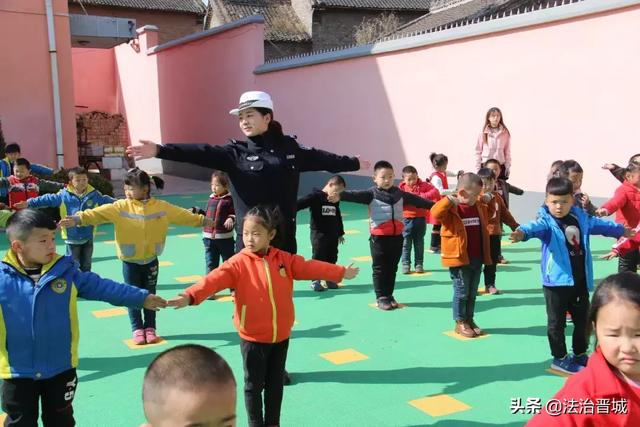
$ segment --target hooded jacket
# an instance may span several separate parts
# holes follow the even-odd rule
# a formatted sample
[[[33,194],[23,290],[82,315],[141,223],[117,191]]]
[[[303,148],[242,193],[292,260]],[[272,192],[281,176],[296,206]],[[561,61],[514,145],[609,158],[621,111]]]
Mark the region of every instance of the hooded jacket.
[[[235,288],[235,304],[234,323],[241,337],[249,341],[263,343],[273,343],[280,342],[289,338],[294,323],[293,280],[313,280],[318,279],[339,282],[344,278],[345,267],[315,260],[306,260],[300,256],[271,247],[266,255],[262,256],[245,249],[232,257],[195,284],[188,288],[185,292],[191,299],[191,305],[197,305],[215,293],[228,288]]]
[[[7,379],[14,378],[46,379],[77,366],[79,332],[77,306],[77,297],[108,302],[114,305],[141,308],[149,291],[101,278],[96,273],[79,271],[78,264],[69,256],[56,255],[52,261],[42,267],[40,278],[36,283],[27,275],[13,251],[8,251],[0,266],[0,378]]]
[[[30,199],[27,202],[29,208],[35,208],[58,207],[61,218],[75,214],[78,212],[97,207],[106,204],[115,202],[114,198],[102,194],[89,185],[84,194],[79,195],[72,185],[67,185],[67,187],[57,193],[46,194],[41,196]],[[69,244],[81,244],[93,239],[95,230],[93,226],[79,226],[75,227],[62,228],[62,238]]]
[[[574,281],[569,252],[567,248],[565,234],[547,208],[544,206],[539,209],[537,219],[526,224],[521,225],[517,228],[524,233],[524,241],[534,238],[540,239],[542,243],[541,268],[542,285],[551,287],[558,286],[574,286]],[[573,215],[578,221],[581,234],[580,238],[584,246],[585,271],[588,290],[593,290],[593,264],[590,246],[590,235],[600,235],[617,238],[621,237],[624,232],[624,226],[589,215],[579,208],[572,206],[569,215]]]

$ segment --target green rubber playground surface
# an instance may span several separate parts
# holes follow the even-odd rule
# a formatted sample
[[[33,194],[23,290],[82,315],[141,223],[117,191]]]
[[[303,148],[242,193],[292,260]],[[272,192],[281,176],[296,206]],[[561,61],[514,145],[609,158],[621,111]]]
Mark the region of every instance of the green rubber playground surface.
[[[566,378],[548,372],[550,357],[546,335],[546,318],[539,277],[540,242],[536,240],[512,245],[504,241],[503,254],[511,263],[498,268],[497,287],[503,291],[502,295],[478,295],[475,321],[490,334],[480,339],[463,340],[447,335],[453,328],[451,303],[453,286],[437,255],[425,253],[425,275],[397,275],[395,298],[407,307],[386,313],[372,307],[373,301],[366,207],[343,202],[346,244],[340,247],[339,264],[356,263],[361,269],[360,275],[340,289],[314,293],[307,282],[295,283],[296,320],[287,365],[295,384],[285,388],[281,422],[282,426],[522,426],[531,415],[511,412],[512,399],[540,398],[544,404],[562,385]],[[164,310],[158,314],[158,333],[167,341],[153,346],[128,347],[124,341],[131,338],[127,313],[102,302],[80,301],[78,305],[81,334],[78,388],[74,404],[78,426],[139,426],[144,420],[141,398],[142,378],[146,367],[158,352],[179,344],[196,343],[216,349],[230,364],[238,382],[238,426],[247,425],[242,390],[243,374],[238,336],[232,324],[232,302],[224,298],[181,310]],[[199,228],[172,227],[161,262],[157,293],[168,299],[195,281],[204,271],[204,252]],[[105,277],[122,281],[122,267],[115,255],[112,226],[100,226],[94,250],[93,271]],[[594,236],[592,242],[597,280],[617,271],[617,262],[598,260],[614,240]],[[298,245],[300,255],[311,257],[307,210],[298,215]],[[185,207],[206,205],[207,194],[163,198]],[[0,246],[4,253],[8,245],[4,238]],[[58,251],[64,253],[62,241]]]

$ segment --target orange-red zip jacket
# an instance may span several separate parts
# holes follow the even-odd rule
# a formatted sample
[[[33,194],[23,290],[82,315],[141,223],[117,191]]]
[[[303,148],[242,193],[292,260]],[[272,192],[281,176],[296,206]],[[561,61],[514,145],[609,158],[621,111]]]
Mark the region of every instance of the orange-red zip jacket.
[[[197,305],[215,293],[228,288],[235,288],[235,303],[234,324],[240,335],[244,340],[261,343],[277,343],[289,338],[295,317],[293,299],[293,280],[324,280],[339,282],[343,279],[345,271],[344,267],[316,260],[306,260],[302,257],[271,247],[264,256],[252,252],[246,248],[226,261],[218,268],[212,271],[197,283],[187,288],[185,292],[191,299],[191,305]]]
[[[506,206],[503,198],[498,193],[491,193],[492,198],[490,202],[486,203],[487,207],[488,222],[487,227],[488,227],[489,235],[502,235],[502,222],[506,224],[514,231],[519,225]]]

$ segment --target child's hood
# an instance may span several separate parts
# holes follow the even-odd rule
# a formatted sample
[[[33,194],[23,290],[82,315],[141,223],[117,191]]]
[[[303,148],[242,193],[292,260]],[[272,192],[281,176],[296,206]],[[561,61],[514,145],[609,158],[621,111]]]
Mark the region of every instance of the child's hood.
[[[84,193],[80,194],[71,183],[69,183],[66,188],[68,192],[75,195],[79,197],[85,197],[87,196],[94,191],[95,191],[95,188],[89,184],[86,189]]]

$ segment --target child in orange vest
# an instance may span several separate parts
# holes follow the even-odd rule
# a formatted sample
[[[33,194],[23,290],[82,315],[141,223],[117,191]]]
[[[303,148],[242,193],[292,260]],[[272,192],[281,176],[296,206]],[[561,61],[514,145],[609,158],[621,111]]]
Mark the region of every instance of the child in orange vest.
[[[40,179],[31,175],[31,165],[29,161],[23,158],[19,158],[15,161],[13,170],[14,174],[8,177],[0,177],[0,188],[8,188],[8,196],[9,208],[12,210],[20,210],[14,205],[39,196],[41,189],[46,192],[55,192],[64,188],[66,184]]]
[[[343,279],[352,279],[359,273],[359,268],[340,266],[316,260],[309,260],[269,246],[275,236],[278,222],[277,213],[263,207],[254,207],[244,218],[242,234],[244,249],[168,303],[176,308],[182,308],[188,305],[198,305],[212,295],[224,289],[235,288],[235,305],[234,322],[241,339],[241,349],[245,373],[245,402],[250,426],[271,426],[280,424],[280,410],[282,401],[285,364],[291,330],[294,322],[293,281],[318,279],[339,282]],[[265,399],[263,412],[263,390]]]

